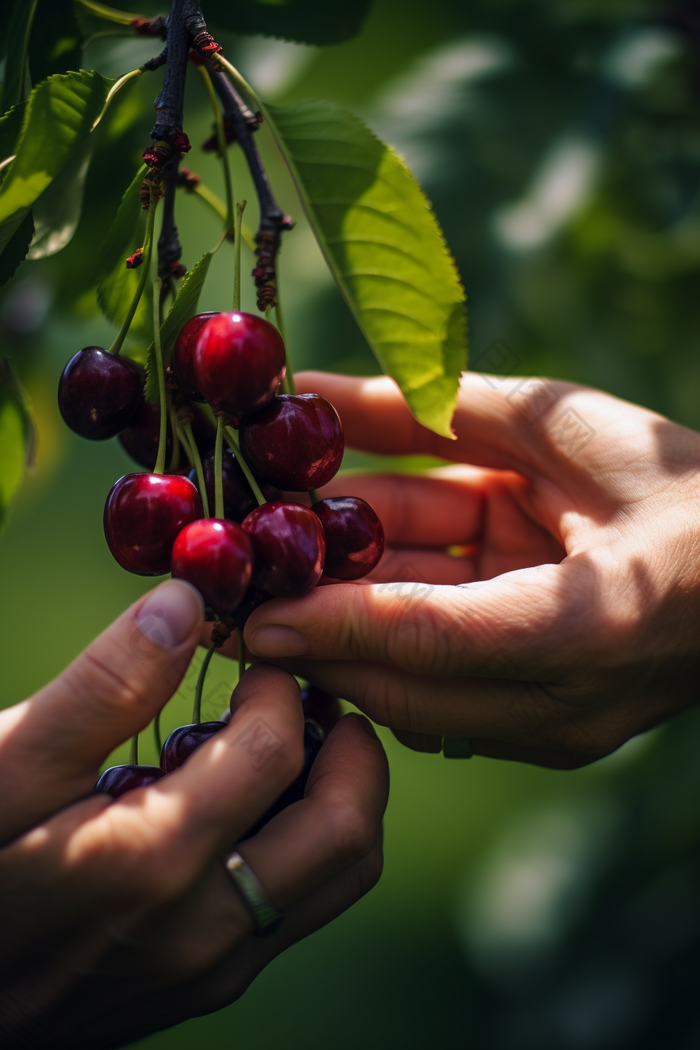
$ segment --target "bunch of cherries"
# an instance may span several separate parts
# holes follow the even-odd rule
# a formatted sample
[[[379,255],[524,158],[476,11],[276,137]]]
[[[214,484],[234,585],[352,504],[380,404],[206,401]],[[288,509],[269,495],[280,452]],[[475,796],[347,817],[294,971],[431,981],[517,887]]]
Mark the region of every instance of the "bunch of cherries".
[[[342,428],[336,409],[319,394],[276,393],[286,375],[285,348],[277,327],[258,315],[238,311],[198,314],[185,324],[177,339],[168,373],[172,404],[178,406],[177,417],[191,423],[190,463],[183,471],[171,463],[171,473],[153,473],[158,456],[161,408],[144,401],[144,372],[134,361],[90,346],[74,354],[62,373],[58,395],[60,412],[68,426],[83,437],[100,440],[117,435],[125,450],[147,470],[128,474],[115,483],[104,506],[104,531],[111,554],[124,569],[146,577],[170,573],[193,584],[200,591],[210,616],[225,628],[212,638],[223,640],[234,626],[241,630],[251,612],[269,598],[301,596],[314,588],[323,575],[338,580],[358,580],[377,566],[384,549],[383,527],[373,509],[364,500],[352,496],[315,499],[315,490],[334,478],[345,450]],[[103,774],[95,789],[117,796],[129,789],[149,783],[180,765],[194,749],[223,727],[224,721],[183,726],[173,732],[163,745],[160,768],[134,765],[114,767]],[[300,793],[338,701],[311,689],[313,714],[306,718],[304,774],[282,798]],[[223,498],[223,517],[205,516],[203,507],[215,505],[217,491]],[[311,506],[292,496],[311,493]],[[176,439],[171,429],[168,436],[170,456]],[[224,427],[231,448],[222,449]]]

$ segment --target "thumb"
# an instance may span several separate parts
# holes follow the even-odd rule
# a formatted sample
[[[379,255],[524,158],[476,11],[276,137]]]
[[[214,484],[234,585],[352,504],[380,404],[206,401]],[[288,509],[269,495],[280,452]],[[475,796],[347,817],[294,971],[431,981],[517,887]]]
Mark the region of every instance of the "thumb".
[[[196,646],[203,622],[203,603],[196,589],[181,580],[168,580],[133,605],[86,648],[66,670],[32,698],[0,714],[0,798],[13,798],[13,812],[25,827],[45,816],[49,798],[51,811],[89,791],[99,766],[113,749],[147,725],[177,689]],[[5,814],[0,814],[0,829],[6,838]]]
[[[569,558],[560,564],[542,565],[507,573],[490,580],[459,586],[439,586],[423,582],[401,582],[372,585],[338,584],[319,588],[300,599],[270,601],[250,616],[245,629],[245,643],[252,654],[265,659],[310,658],[316,660],[376,660],[419,675],[462,675],[541,680],[568,646],[568,665],[579,633],[589,587],[582,565]]]

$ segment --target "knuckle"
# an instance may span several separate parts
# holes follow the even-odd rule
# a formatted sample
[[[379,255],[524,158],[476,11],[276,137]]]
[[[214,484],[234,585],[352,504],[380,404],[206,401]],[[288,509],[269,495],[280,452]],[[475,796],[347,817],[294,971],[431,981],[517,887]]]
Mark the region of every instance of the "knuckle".
[[[357,802],[346,798],[335,802],[331,811],[333,853],[345,869],[363,860],[371,851],[375,841],[377,829]]]
[[[66,686],[92,705],[98,704],[101,708],[117,712],[141,706],[145,699],[145,691],[138,679],[126,675],[114,669],[88,650],[66,672]]]

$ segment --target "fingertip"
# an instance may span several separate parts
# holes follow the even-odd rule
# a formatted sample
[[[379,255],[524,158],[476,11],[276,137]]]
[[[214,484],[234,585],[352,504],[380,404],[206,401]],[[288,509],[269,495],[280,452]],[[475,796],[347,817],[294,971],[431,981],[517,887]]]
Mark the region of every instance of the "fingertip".
[[[204,620],[204,604],[201,596],[195,587],[183,580],[172,579],[163,582],[150,592],[136,609],[133,616],[134,623],[143,636],[156,645],[164,649],[177,649],[191,637],[193,633],[200,634]]]

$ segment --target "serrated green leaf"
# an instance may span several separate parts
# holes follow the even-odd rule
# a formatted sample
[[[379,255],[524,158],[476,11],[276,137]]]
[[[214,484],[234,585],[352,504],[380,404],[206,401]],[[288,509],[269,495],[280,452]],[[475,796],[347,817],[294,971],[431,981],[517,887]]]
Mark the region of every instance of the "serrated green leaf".
[[[32,212],[29,212],[17,229],[8,243],[5,250],[0,257],[0,287],[7,283],[14,274],[21,263],[27,256],[30,244],[34,235],[34,224]]]
[[[139,232],[145,213],[142,208],[139,193],[147,169],[145,164],[139,168],[123,196],[112,224],[100,248],[96,262],[96,276],[98,280],[111,273],[118,263],[124,264],[127,257],[141,245],[143,233]]]
[[[20,136],[27,104],[23,102],[4,113],[0,120],[0,161],[4,160],[15,153]],[[4,175],[5,179],[9,173],[9,168]]]
[[[19,4],[15,4],[12,9],[7,28],[7,55],[3,86],[3,105],[6,110],[28,97],[30,89],[28,58],[29,40],[38,0],[24,0]]]
[[[33,90],[26,109],[17,154],[0,187],[0,252],[4,248],[29,210],[88,137],[92,127],[102,111],[112,82],[95,71],[51,76]]]
[[[196,313],[202,288],[215,252],[213,250],[204,254],[191,270],[186,274],[176,296],[171,309],[161,325],[160,331],[162,352],[166,361],[173,350],[178,335],[185,323]],[[148,347],[146,370],[145,399],[150,403],[157,403],[159,399],[157,380],[157,369],[154,343]]]
[[[300,193],[308,217],[338,285],[383,370],[397,381],[413,414],[424,425],[442,436],[452,437],[451,420],[456,404],[459,378],[467,363],[467,337],[465,297],[459,276],[429,202],[402,159],[353,115],[328,102],[306,102],[284,107],[268,107],[269,116]]]
[[[12,362],[8,359],[3,359],[0,363],[0,530],[5,525],[11,504],[28,468],[32,465],[35,443],[35,429],[32,414],[25,394],[17,379]]]
[[[334,4],[325,0],[239,0],[235,4],[227,0],[207,0],[205,16],[214,27],[239,33],[262,34],[314,45],[337,44],[358,34],[373,0],[335,0]]]
[[[92,154],[92,140],[86,140],[36,202],[33,208],[35,233],[27,255],[28,260],[36,260],[48,257],[63,249],[73,237],[81,216],[86,178]]]

